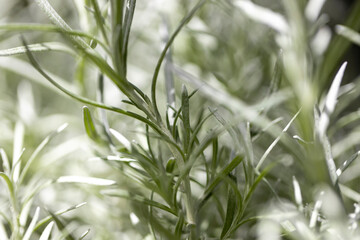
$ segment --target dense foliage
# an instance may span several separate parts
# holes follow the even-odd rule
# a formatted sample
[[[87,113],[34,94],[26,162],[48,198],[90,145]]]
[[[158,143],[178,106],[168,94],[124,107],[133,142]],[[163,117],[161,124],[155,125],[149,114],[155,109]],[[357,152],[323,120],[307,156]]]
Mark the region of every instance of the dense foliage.
[[[360,164],[358,158],[359,123],[360,116],[357,103],[360,93],[360,81],[356,58],[346,55],[352,43],[360,45],[360,2],[356,0],[345,14],[343,25],[332,26],[331,9],[338,1],[304,0],[264,1],[236,0],[163,1],[85,0],[62,1],[35,0],[9,3],[11,10],[6,22],[0,25],[1,36],[0,141],[2,187],[0,191],[0,239],[232,239],[358,239],[360,215]]]

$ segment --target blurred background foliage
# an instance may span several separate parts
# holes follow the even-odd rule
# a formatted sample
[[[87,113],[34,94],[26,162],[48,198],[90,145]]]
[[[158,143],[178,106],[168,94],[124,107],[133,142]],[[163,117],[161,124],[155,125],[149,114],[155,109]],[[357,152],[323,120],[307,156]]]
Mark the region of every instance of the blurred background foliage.
[[[97,147],[86,137],[81,117],[83,105],[65,96],[47,82],[28,62],[25,55],[0,58],[0,147],[12,158],[14,131],[17,121],[25,125],[24,159],[28,158],[44,138],[63,123],[69,123],[69,127],[53,139],[31,169],[26,182],[30,185],[34,179],[55,179],[64,175],[76,175],[115,179],[122,188],[135,192],[142,191],[115,170],[117,166],[111,166],[94,158],[104,151],[101,147]],[[220,89],[250,105],[264,100],[269,93],[276,63],[281,54],[276,39],[276,33],[267,27],[252,20],[226,1],[214,1],[204,6],[177,37],[172,48],[173,63],[217,89]],[[62,183],[52,185],[42,190],[35,199],[36,205],[54,211],[85,202],[86,205],[64,216],[78,235],[90,228],[90,234],[84,239],[143,239],[150,234],[148,228],[130,217],[134,208],[139,217],[147,211],[142,205],[121,199],[102,196],[98,187]],[[191,0],[138,0],[130,37],[128,61],[128,79],[149,95],[152,74],[168,33],[174,29],[195,3]],[[96,99],[98,72],[94,66],[79,56],[75,58],[60,52],[46,52],[35,54],[44,69],[58,77],[71,89],[91,99]],[[293,199],[291,176],[301,173],[293,157],[280,148],[275,150],[268,156],[269,162],[282,159],[268,177],[278,195],[286,199]],[[50,23],[47,17],[31,0],[0,0],[0,24],[17,23]],[[329,132],[338,165],[359,149],[360,130],[355,123]],[[77,9],[90,4],[80,0],[51,0],[51,4],[73,29],[78,29],[94,35],[99,33],[94,18],[87,24]],[[326,36],[335,36],[334,26],[344,22],[355,1],[327,0],[323,8],[324,20],[324,39],[323,45],[327,45]],[[20,34],[24,36],[29,44],[40,42],[64,42],[69,41],[60,34],[33,31],[19,32],[0,31],[0,49],[6,49],[22,45]],[[109,125],[130,139],[146,145],[144,126],[132,119],[108,112]],[[341,62],[349,61],[343,84],[358,83],[360,47],[352,46],[340,60],[320,91],[325,94]],[[201,91],[191,98],[191,115],[195,120],[208,107],[218,107],[225,118],[231,117],[231,109],[222,108],[211,98],[202,96]],[[128,107],[123,101],[125,97],[111,82],[105,81],[105,103],[124,108]],[[282,116],[281,126],[285,127],[297,110],[291,103],[266,113],[271,120]],[[338,119],[359,108],[359,83],[349,103],[339,107],[332,122],[341,124]],[[270,190],[262,183],[253,198],[249,212],[260,209],[270,201]],[[342,179],[349,187],[359,191],[360,163],[356,162]],[[260,137],[254,148],[255,158],[259,159],[274,139],[270,136]],[[158,93],[161,113],[166,112],[166,94],[163,71],[159,77]],[[285,10],[279,1],[259,0],[253,2],[284,14]],[[246,240],[254,237],[255,226],[250,225],[236,234]],[[182,78],[175,75],[176,105],[180,106]],[[220,230],[215,228],[222,224],[214,214],[214,222],[205,222],[203,228],[209,229],[214,225],[214,234]],[[7,207],[6,191],[1,188],[0,207],[4,212]],[[311,60],[321,62],[326,46]],[[221,137],[221,143],[232,145],[232,139],[225,135]],[[99,1],[99,6],[105,10],[109,1]],[[211,119],[204,129],[209,129],[217,123]],[[283,80],[281,88],[287,89],[288,82]],[[96,120],[102,118],[94,110]],[[305,7],[307,1],[301,0],[300,4]],[[299,176],[300,182],[307,177]],[[352,208],[350,200],[346,207]],[[190,91],[196,88],[189,85]],[[210,216],[214,213],[204,212]]]

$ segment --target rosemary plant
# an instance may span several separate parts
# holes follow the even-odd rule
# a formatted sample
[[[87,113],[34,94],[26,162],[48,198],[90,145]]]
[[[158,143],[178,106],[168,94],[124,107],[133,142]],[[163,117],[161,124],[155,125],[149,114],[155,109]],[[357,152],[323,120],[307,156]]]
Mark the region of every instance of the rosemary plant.
[[[95,160],[100,160],[111,166],[111,177],[115,176],[116,183],[111,180],[73,176],[60,177],[57,182],[86,183],[103,187],[112,185],[96,193],[107,207],[114,209],[122,199],[127,199],[131,209],[128,216],[140,239],[357,239],[360,234],[358,225],[360,216],[359,171],[357,143],[359,114],[350,107],[359,95],[359,79],[348,79],[349,84],[341,84],[347,77],[345,55],[351,42],[360,45],[360,2],[355,2],[344,24],[336,26],[336,35],[332,37],[322,8],[326,1],[300,0],[269,1],[266,6],[259,1],[239,0],[215,1],[207,0],[162,2],[168,6],[174,3],[176,15],[166,9],[155,17],[143,20],[148,11],[157,11],[154,3],[132,0],[77,0],[70,11],[77,14],[75,23],[68,23],[48,0],[35,0],[36,5],[46,14],[51,24],[27,23],[9,23],[0,25],[0,30],[8,34],[21,33],[21,46],[0,51],[1,56],[11,56],[12,61],[24,62],[11,55],[24,55],[39,75],[29,79],[44,84],[45,80],[58,90],[83,105],[82,112],[84,129],[91,141]],[[14,160],[12,169],[4,165],[2,175],[9,189],[12,217],[8,224],[15,239],[29,239],[39,215],[37,210],[24,236],[18,221],[20,212],[15,185],[22,182],[28,166],[32,161],[30,157],[24,168]],[[76,73],[66,80],[55,76],[45,68],[39,52],[56,52],[70,57],[75,64]],[[57,35],[56,41],[34,43],[28,32]],[[115,233],[106,236],[94,231],[93,239],[118,239],[123,228],[111,227],[107,231]],[[55,214],[50,214],[64,238],[74,239]],[[0,62],[1,67],[26,77],[20,70]],[[109,214],[108,219],[115,222],[117,217]],[[149,20],[158,21],[151,25]],[[3,153],[3,163],[7,162]]]

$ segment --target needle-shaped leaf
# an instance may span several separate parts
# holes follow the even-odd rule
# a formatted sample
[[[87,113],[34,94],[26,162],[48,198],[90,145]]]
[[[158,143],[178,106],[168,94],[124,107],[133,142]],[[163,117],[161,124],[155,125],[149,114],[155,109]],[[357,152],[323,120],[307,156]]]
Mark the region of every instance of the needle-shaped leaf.
[[[2,166],[5,174],[10,175],[11,173],[11,169],[9,160],[5,151],[3,150],[5,149],[0,148],[0,155],[2,163]]]
[[[65,240],[75,240],[75,238],[70,234],[66,228],[65,224],[62,221],[59,217],[59,216],[51,212],[49,212],[49,213],[54,221],[60,232],[62,232],[63,236],[64,236]]]
[[[88,107],[84,106],[83,109],[83,120],[86,133],[89,137],[91,139],[96,142],[99,142],[101,139],[95,127],[93,119],[91,115],[91,113]]]
[[[95,17],[96,23],[99,28],[104,39],[107,44],[109,44],[108,37],[105,30],[105,22],[100,10],[100,8],[97,0],[91,0],[91,4],[92,4],[94,10],[93,13]]]
[[[10,200],[13,206],[13,207],[17,208],[17,204],[16,202],[14,186],[11,180],[10,179],[5,173],[1,172],[0,173],[0,177],[4,179],[6,183],[9,193]]]
[[[331,42],[325,55],[321,65],[318,69],[318,74],[320,77],[319,82],[320,80],[320,88],[326,86],[331,79],[331,75],[335,72],[337,66],[342,60],[344,55],[352,44],[342,36],[336,35]],[[359,16],[360,6],[360,1],[354,1],[352,5],[349,10],[350,10],[345,21],[344,25],[351,29],[355,31],[359,31],[360,27],[360,20]]]
[[[162,132],[157,125],[152,122],[146,118],[135,113],[127,111],[125,111],[116,107],[110,106],[85,98],[74,93],[65,88],[44,71],[36,60],[33,56],[30,51],[26,51],[29,59],[31,63],[38,72],[44,77],[53,85],[61,91],[72,98],[73,98],[80,102],[97,107],[112,111],[132,117],[141,121],[147,124],[157,132],[161,134]],[[24,40],[24,45],[27,46],[26,42]]]
[[[178,221],[176,224],[175,229],[175,236],[179,239],[180,239],[185,222],[185,220],[183,214],[180,214]]]
[[[223,239],[225,235],[230,228],[233,223],[235,212],[236,214],[237,202],[236,196],[233,189],[231,188],[229,188],[228,195],[227,204],[227,208],[225,217],[225,221],[222,230],[221,235],[221,239]]]
[[[85,237],[89,234],[90,230],[89,228],[88,230],[87,230],[80,236],[79,240],[81,240],[85,239]]]
[[[163,210],[177,216],[177,213],[172,209],[165,205],[153,200],[151,200],[140,195],[138,195],[132,194],[126,191],[120,190],[106,190],[102,191],[102,194],[109,196],[123,198],[128,199],[132,201],[134,201],[145,204],[149,206],[155,207],[159,209]]]
[[[34,161],[45,147],[51,140],[53,138],[59,133],[63,131],[68,125],[67,123],[63,124],[57,129],[57,130],[53,132],[44,139],[40,144],[34,151],[30,157],[27,161],[24,167],[21,172],[19,179],[19,184],[21,184],[25,177],[29,169]]]
[[[31,52],[41,52],[52,51],[65,52],[70,54],[75,55],[75,52],[70,48],[63,44],[56,42],[45,42],[43,43],[32,44],[28,45],[28,47]],[[24,54],[26,53],[26,49],[23,45],[19,47],[12,48],[1,50],[0,51],[0,57],[7,56],[19,55]]]
[[[355,202],[360,202],[360,193],[342,184],[340,184],[340,187],[341,191],[345,197],[346,197],[354,201]]]
[[[357,159],[360,154],[360,151],[357,152],[351,156],[348,160],[344,161],[340,168],[339,167],[336,171],[337,176],[339,177],[353,162]]]
[[[23,240],[30,240],[30,238],[32,234],[34,231],[35,226],[37,221],[39,217],[40,212],[40,208],[38,207],[37,206],[35,213],[31,222],[30,223],[29,227],[27,229],[23,238]]]
[[[90,177],[78,176],[63,176],[59,178],[58,177],[57,182],[62,183],[79,183],[92,185],[97,186],[110,186],[116,184],[116,182],[112,180],[105,179],[99,178]]]
[[[122,61],[124,65],[124,73],[126,77],[127,63],[127,57],[128,47],[130,32],[132,24],[134,13],[135,12],[136,0],[128,0],[126,4],[127,4],[125,14],[123,25],[123,31],[122,38],[123,36],[122,44],[123,42],[122,49]]]
[[[337,25],[335,29],[337,33],[338,34],[346,38],[355,44],[359,46],[360,46],[360,34],[357,32],[345,26],[341,25]]]
[[[15,126],[14,134],[13,149],[12,169],[12,179],[16,182],[18,181],[20,172],[21,164],[21,157],[23,153],[24,149],[23,148],[23,144],[25,132],[25,127],[23,123],[19,121],[18,121]]]
[[[282,15],[264,7],[257,5],[250,1],[249,1],[238,0],[234,2],[234,5],[240,9],[249,17],[254,20],[258,22],[266,25],[279,32],[280,33],[287,33],[289,29],[289,27],[286,20],[285,19]]]
[[[52,229],[54,225],[54,222],[53,221],[49,223],[44,230],[41,235],[39,239],[40,240],[49,240]]]
[[[182,90],[182,119],[184,126],[184,140],[183,138],[184,144],[184,149],[188,149],[188,145],[189,145],[191,131],[190,120],[190,116],[189,107],[190,109],[189,101],[188,92],[185,86],[186,85],[183,85]]]
[[[302,212],[303,210],[303,204],[301,190],[300,185],[295,176],[293,176],[293,183],[294,193],[295,201],[298,206],[300,211]]]
[[[325,135],[330,119],[330,116],[334,110],[337,101],[338,93],[341,83],[347,64],[347,62],[344,62],[337,73],[334,79],[326,98],[324,108],[321,114],[318,127],[319,127],[319,136],[321,137]]]
[[[282,132],[272,143],[267,149],[262,156],[259,161],[256,167],[256,171],[259,171],[260,168],[263,163],[272,150],[280,140],[283,134],[289,129],[291,125],[298,115],[300,113],[301,109],[300,109],[289,122],[285,127]]]
[[[0,221],[0,239],[9,240],[9,238],[7,234],[6,230],[2,221]]]
[[[114,129],[110,128],[109,130],[112,136],[113,135],[116,139],[116,140],[120,142],[130,153],[131,151],[131,144],[129,140],[119,132]]]
[[[57,211],[57,212],[53,214],[58,216],[66,213],[79,208],[85,205],[87,203],[85,202],[78,204],[69,208],[67,208],[63,210]],[[34,229],[34,231],[36,231],[41,227],[50,222],[54,219],[53,218],[52,216],[48,216],[38,222],[38,223]]]
[[[239,155],[238,155],[226,166],[218,173],[214,179],[205,190],[203,194],[200,199],[199,208],[204,204],[207,199],[211,196],[214,190],[228,174],[238,166],[243,160],[243,156]]]

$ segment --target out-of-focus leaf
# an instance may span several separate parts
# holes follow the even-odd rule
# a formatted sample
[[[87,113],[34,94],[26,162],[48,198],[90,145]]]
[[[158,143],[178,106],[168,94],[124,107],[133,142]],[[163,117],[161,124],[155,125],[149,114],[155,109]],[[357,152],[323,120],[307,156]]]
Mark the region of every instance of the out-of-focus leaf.
[[[73,210],[77,209],[85,205],[86,203],[87,202],[82,202],[84,203],[81,203],[66,209],[65,210],[61,210],[55,213],[55,215],[61,215]],[[38,223],[34,229],[34,231],[38,230],[39,228],[52,221],[53,219],[53,217],[52,216],[48,216],[38,222]]]
[[[359,46],[360,46],[360,34],[357,32],[345,26],[341,25],[337,25],[335,31],[340,35],[346,38],[355,44]]]
[[[12,169],[12,179],[16,182],[18,181],[20,173],[21,163],[21,157],[23,153],[24,149],[23,148],[23,143],[25,132],[25,127],[23,123],[19,121],[18,121],[15,126],[14,134],[13,149]]]
[[[299,211],[303,212],[303,204],[301,190],[300,185],[295,176],[293,176],[293,181],[294,193],[295,201],[297,204],[299,208]]]
[[[33,232],[37,221],[39,217],[40,212],[40,208],[38,207],[37,206],[35,213],[31,222],[30,223],[29,227],[27,229],[23,238],[23,240],[30,240],[30,238]]]
[[[50,235],[54,224],[54,222],[53,221],[49,223],[44,230],[41,235],[39,239],[40,240],[49,240]]]
[[[5,151],[3,150],[5,149],[0,148],[0,155],[2,162],[2,164],[4,171],[5,174],[9,175],[11,174],[10,170],[11,171],[10,163],[7,156]]]
[[[83,240],[88,234],[90,231],[90,229],[87,230],[87,231],[83,233],[79,239],[79,240]]]
[[[114,129],[110,128],[109,130],[110,132],[116,139],[117,140],[130,152],[131,152],[131,144],[129,140],[119,132]]]
[[[62,232],[65,237],[66,240],[75,240],[75,238],[69,233],[68,232],[65,225],[64,224],[57,215],[51,212],[49,212],[49,213],[54,221],[60,232]]]
[[[320,119],[318,125],[318,131],[320,138],[325,135],[330,119],[330,114],[334,111],[338,95],[338,93],[341,83],[347,64],[347,62],[344,62],[341,67],[337,73],[334,79],[326,98],[325,105],[320,117]]]
[[[58,42],[45,42],[43,43],[32,44],[28,45],[28,47],[31,52],[37,52],[56,51],[69,53],[73,55],[76,53],[73,50],[65,45]],[[0,57],[7,56],[19,55],[24,54],[26,53],[26,49],[23,45],[19,47],[11,48],[10,49],[0,50]]]
[[[287,33],[289,28],[287,22],[284,17],[280,14],[270,10],[270,9],[262,7],[251,2],[251,1],[238,0],[234,2],[234,5],[240,9],[249,17],[254,20],[258,22],[266,25],[279,32],[280,33]]]
[[[321,10],[326,0],[309,0],[307,4],[305,10],[305,14],[308,20],[313,21],[313,22],[319,17],[320,13]]]
[[[170,213],[174,215],[177,215],[177,213],[172,209],[160,203],[149,199],[139,195],[131,194],[126,191],[120,190],[105,190],[101,192],[104,193],[102,194],[109,196],[123,198],[127,199],[148,205],[165,211]]]
[[[351,156],[349,160],[344,161],[340,168],[339,167],[336,171],[337,176],[339,177],[358,157],[360,155],[360,151],[357,152]]]
[[[112,180],[105,179],[99,178],[90,177],[76,176],[63,176],[59,178],[58,177],[57,182],[62,183],[79,183],[92,185],[97,186],[110,186],[116,184],[116,182]]]
[[[40,144],[34,151],[28,160],[27,160],[25,165],[21,172],[19,179],[19,183],[21,184],[25,177],[30,167],[33,162],[38,156],[44,148],[50,141],[53,137],[54,137],[59,133],[63,131],[68,125],[67,123],[63,124],[57,129],[57,130],[53,132],[44,139]]]
[[[2,221],[0,221],[0,239],[9,240],[7,233]]]

